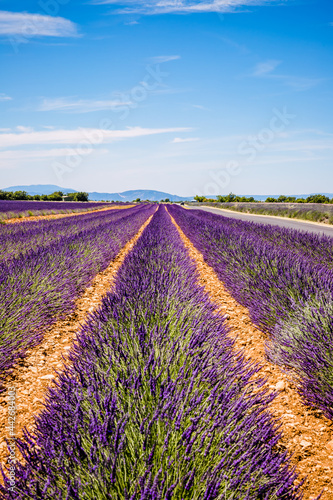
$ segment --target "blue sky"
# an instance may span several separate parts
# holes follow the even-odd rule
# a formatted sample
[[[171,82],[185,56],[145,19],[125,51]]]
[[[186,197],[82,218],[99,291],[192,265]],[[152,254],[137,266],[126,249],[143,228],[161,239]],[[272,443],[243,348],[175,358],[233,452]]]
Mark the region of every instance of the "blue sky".
[[[333,192],[332,67],[333,41],[333,6],[330,0],[112,0],[36,0],[15,1],[0,0],[0,187],[22,184],[55,184],[89,191],[116,192],[131,189],[155,189],[181,195],[238,193],[243,194],[263,194]]]

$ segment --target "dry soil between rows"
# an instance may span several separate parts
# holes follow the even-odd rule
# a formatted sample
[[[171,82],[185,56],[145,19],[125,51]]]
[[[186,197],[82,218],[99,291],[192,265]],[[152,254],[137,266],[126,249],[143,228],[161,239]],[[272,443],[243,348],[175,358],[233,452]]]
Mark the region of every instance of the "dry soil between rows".
[[[266,335],[254,326],[250,318],[249,311],[238,303],[229,293],[217,276],[215,272],[204,260],[202,255],[185,235],[172,217],[171,218],[178,230],[191,258],[195,261],[199,276],[199,284],[204,287],[212,301],[217,306],[217,313],[225,315],[228,321],[229,333],[235,340],[235,349],[243,350],[246,359],[260,363],[262,367],[261,373],[265,375],[269,389],[278,390],[278,395],[271,405],[270,410],[280,421],[282,425],[282,437],[279,445],[282,450],[287,449],[292,455],[291,461],[296,467],[300,479],[307,477],[304,487],[304,500],[313,499],[323,491],[322,500],[333,500],[333,423],[322,415],[321,411],[307,408],[302,401],[295,386],[287,375],[277,366],[269,362],[265,355],[265,345]]]
[[[111,290],[116,278],[117,273],[125,258],[135,245],[145,228],[150,222],[152,215],[141,227],[137,234],[129,241],[106,269],[95,277],[90,285],[77,301],[75,311],[65,319],[54,324],[45,334],[41,343],[29,351],[27,356],[16,365],[4,385],[6,389],[14,386],[16,390],[16,421],[15,438],[21,438],[24,426],[30,431],[33,430],[35,418],[42,409],[48,387],[56,377],[56,372],[63,371],[68,354],[81,326],[88,318],[90,313],[96,310],[101,304],[103,297]],[[0,458],[2,465],[5,465],[8,457],[6,438],[9,438],[8,431],[8,399],[7,390],[0,397]]]

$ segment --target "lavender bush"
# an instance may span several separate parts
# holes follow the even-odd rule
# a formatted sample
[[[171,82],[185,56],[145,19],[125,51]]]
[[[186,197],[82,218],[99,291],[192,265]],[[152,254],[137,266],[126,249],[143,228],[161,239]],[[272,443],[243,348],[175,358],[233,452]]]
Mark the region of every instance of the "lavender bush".
[[[2,228],[5,240],[10,237],[9,246],[12,252],[7,251],[6,258],[0,261],[0,299],[2,306],[0,312],[0,376],[2,377],[18,358],[25,355],[26,350],[40,341],[44,332],[51,324],[67,315],[73,310],[76,299],[96,274],[106,268],[124,245],[136,234],[140,227],[154,211],[154,206],[144,206],[112,213],[92,214],[83,218],[67,218],[60,221],[46,221],[42,223],[25,223],[19,228],[11,230],[6,227]],[[29,240],[29,230],[31,230],[31,240]]]
[[[294,370],[300,392],[307,404],[321,409],[328,418],[333,418],[333,382],[332,378],[333,356],[333,331],[330,312],[332,308],[333,276],[331,255],[333,246],[331,238],[314,236],[291,230],[282,230],[273,226],[266,227],[258,224],[232,220],[200,211],[190,212],[177,207],[170,207],[170,211],[182,229],[198,249],[202,252],[207,263],[212,266],[221,280],[237,300],[249,309],[253,322],[270,334],[269,349],[269,357],[278,363]]]
[[[114,292],[107,295],[100,310],[92,316],[81,332],[70,356],[72,366],[61,374],[57,387],[49,392],[45,409],[38,418],[35,435],[28,435],[18,443],[26,464],[17,464],[15,491],[10,490],[9,480],[5,477],[5,485],[0,487],[4,499],[55,499],[200,500],[226,499],[231,500],[296,500],[303,496],[293,485],[296,477],[285,454],[277,451],[279,433],[266,408],[272,397],[260,389],[261,383],[250,380],[256,369],[234,354],[222,319],[214,314],[213,306],[197,283],[196,271],[164,207],[160,207],[134,249],[127,257],[118,275]]]

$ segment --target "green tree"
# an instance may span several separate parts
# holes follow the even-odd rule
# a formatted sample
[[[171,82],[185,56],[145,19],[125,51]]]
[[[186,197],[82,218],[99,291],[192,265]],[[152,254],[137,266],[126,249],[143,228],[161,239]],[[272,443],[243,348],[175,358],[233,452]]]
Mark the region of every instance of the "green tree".
[[[29,198],[28,193],[24,191],[15,191],[13,194],[13,199],[18,200],[28,200]]]
[[[63,193],[60,191],[56,192],[55,192],[49,195],[48,198],[49,201],[62,201],[62,199]]]
[[[217,201],[221,203],[224,203],[226,201],[226,197],[221,195],[218,195],[217,197]]]
[[[86,192],[79,192],[71,194],[71,198],[72,197],[74,201],[79,202],[87,202],[89,199],[89,194]]]
[[[315,195],[313,195],[309,196],[306,200],[307,203],[330,203],[330,199],[327,197],[323,195],[319,194]]]
[[[196,195],[194,198],[194,200],[201,203],[202,202],[203,202],[207,201],[205,197],[204,196],[200,196]]]
[[[276,201],[280,203],[285,203],[289,200],[288,199],[286,196],[282,195],[280,195]]]
[[[235,202],[236,200],[236,196],[235,194],[231,192],[232,193],[229,193],[226,197],[226,201],[229,202]]]

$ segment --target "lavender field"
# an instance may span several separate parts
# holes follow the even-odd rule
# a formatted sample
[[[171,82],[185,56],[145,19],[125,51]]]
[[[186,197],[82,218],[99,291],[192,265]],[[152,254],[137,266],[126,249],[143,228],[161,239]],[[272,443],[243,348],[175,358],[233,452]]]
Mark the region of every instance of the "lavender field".
[[[2,305],[0,316],[1,331],[0,336],[0,378],[18,358],[23,356],[26,350],[40,341],[44,330],[58,319],[62,318],[73,310],[76,298],[88,284],[92,277],[105,268],[126,242],[134,236],[142,224],[152,213],[152,206],[91,214],[78,217],[70,217],[53,221],[28,222],[23,224],[0,226],[1,253],[0,258],[0,298]]]
[[[267,345],[267,354],[273,361],[291,369],[298,382],[301,394],[307,403],[321,409],[328,418],[333,419],[333,274],[332,263],[333,243],[332,238],[227,218],[198,210],[189,212],[177,207],[171,207],[170,212],[185,233],[197,247],[235,298],[249,309],[253,322],[269,334]]]
[[[329,224],[333,224],[333,204],[323,203],[275,203],[267,202],[254,203],[239,202],[209,203],[210,202],[202,204],[203,205],[218,208],[226,209],[238,212],[262,215],[267,215],[290,218],[291,219],[298,219]],[[195,206],[200,204],[192,202],[191,205]]]
[[[59,373],[57,381],[45,394],[43,410],[37,415],[34,429],[15,441],[21,458],[15,463],[15,484],[4,465],[0,499],[34,499],[215,500],[302,500],[302,487],[289,452],[280,445],[282,427],[269,409],[276,395],[267,389],[260,367],[237,350],[225,316],[218,314],[209,296],[200,285],[197,267],[171,217],[199,251],[234,298],[249,309],[253,323],[267,333],[267,358],[274,364],[289,370],[294,378],[305,405],[321,410],[328,419],[333,419],[332,239],[245,222],[197,210],[188,211],[176,205],[160,206],[141,204],[126,210],[115,210],[59,219],[0,226],[0,295],[1,299],[0,374],[4,387],[9,370],[26,356],[26,352],[42,342],[45,331],[60,318],[66,318],[75,308],[75,301],[95,276],[106,268],[147,221],[151,219],[134,246],[127,254],[116,276],[115,284],[104,296],[100,308],[93,310],[78,332],[64,370]]]
[[[110,205],[108,204],[96,202],[65,202],[43,201],[24,201],[0,200],[0,221],[7,220],[13,218],[17,218],[33,216],[81,212],[102,208],[107,207]]]
[[[102,306],[83,328],[71,355],[71,366],[61,375],[58,387],[50,391],[44,412],[38,417],[35,436],[27,436],[19,445],[26,465],[18,465],[15,495],[3,486],[2,491],[6,498],[50,498],[203,499],[218,499],[224,492],[234,492],[228,498],[294,499],[301,498],[294,485],[295,476],[286,454],[277,451],[278,429],[265,407],[272,398],[260,389],[260,383],[249,382],[256,369],[234,353],[222,319],[215,316],[210,302],[196,282],[196,272],[183,244],[165,209],[161,206],[132,252],[128,255],[118,276],[115,289],[105,297]]]

